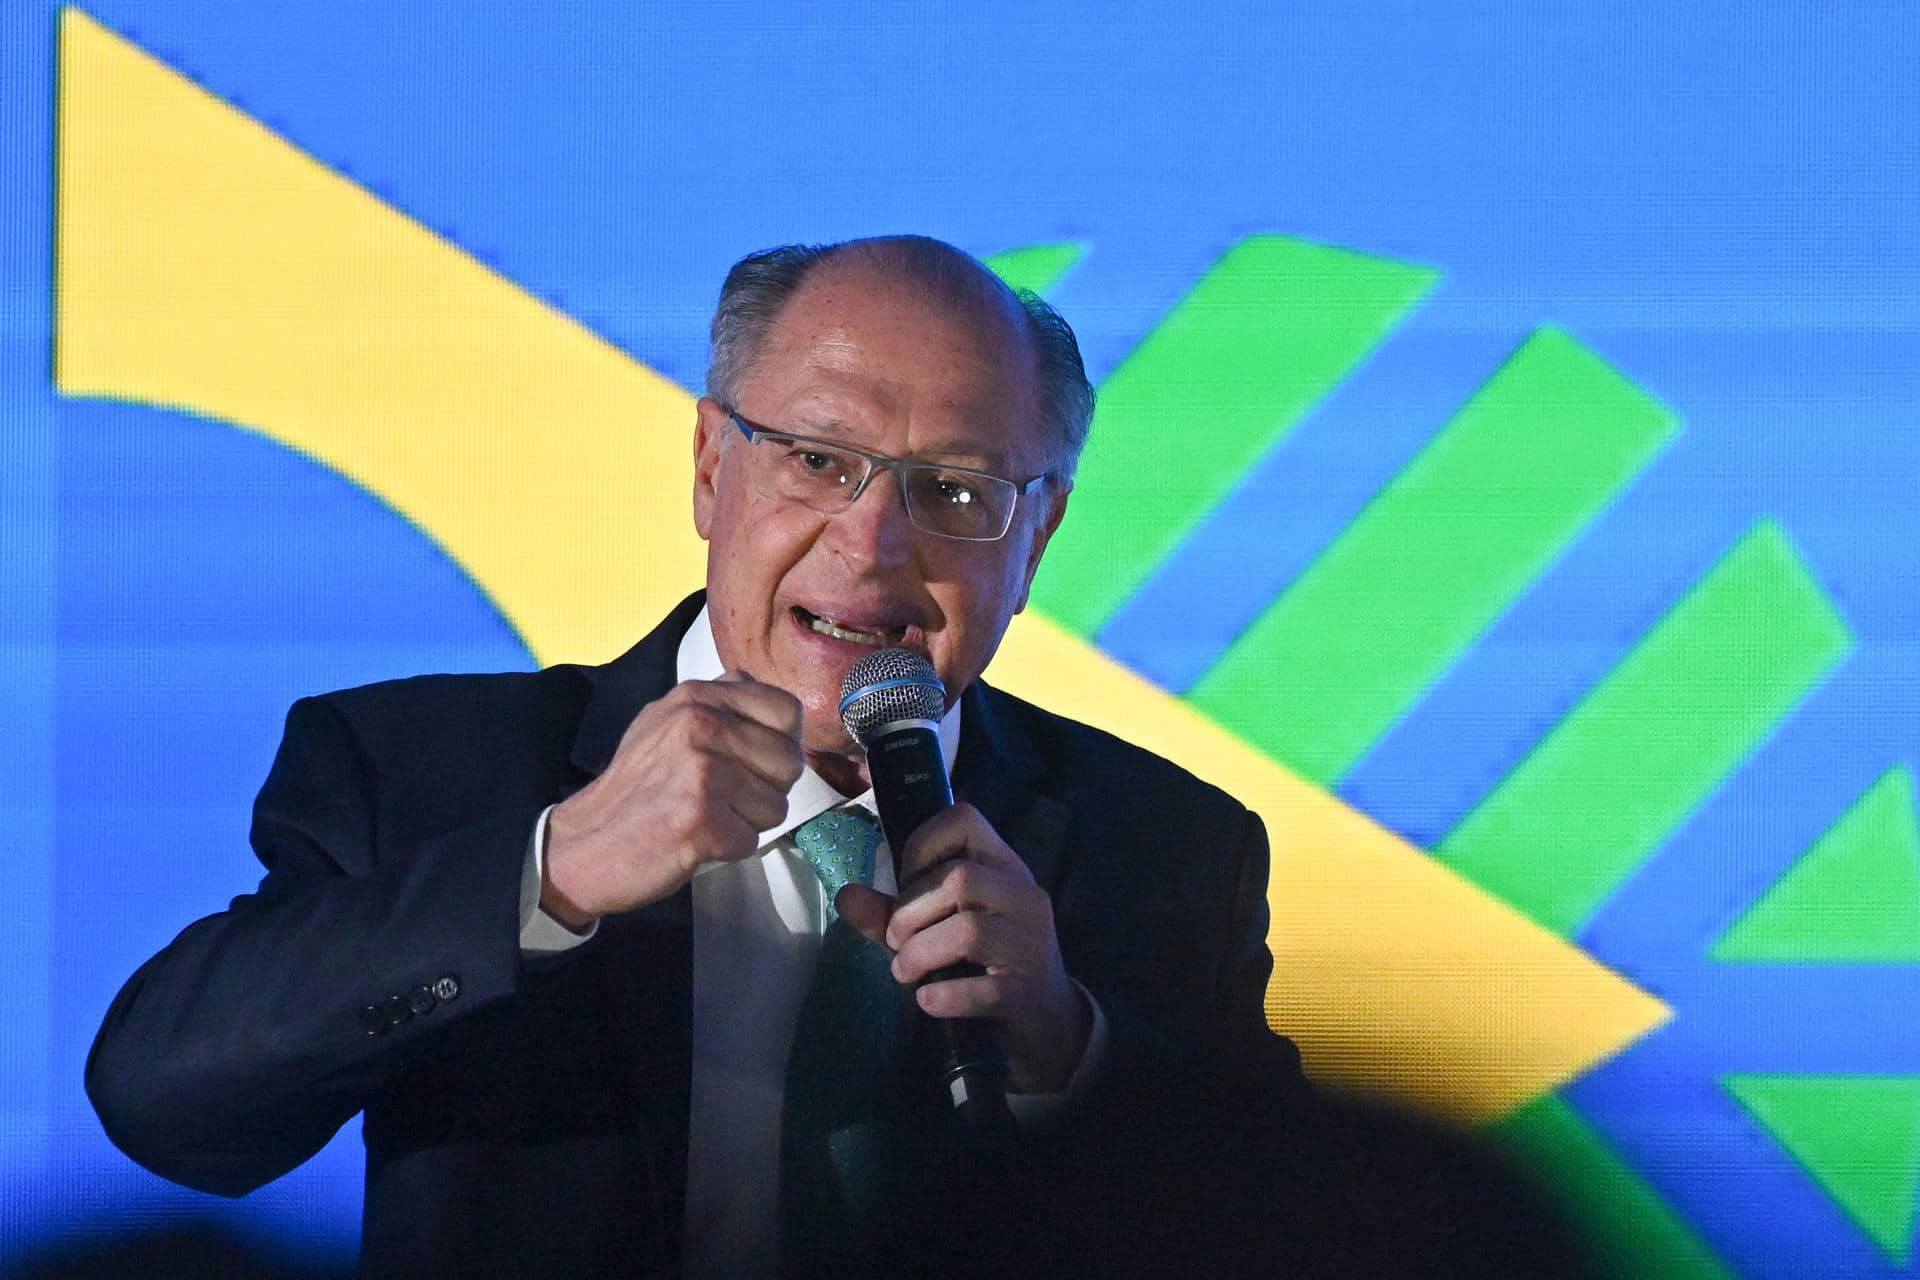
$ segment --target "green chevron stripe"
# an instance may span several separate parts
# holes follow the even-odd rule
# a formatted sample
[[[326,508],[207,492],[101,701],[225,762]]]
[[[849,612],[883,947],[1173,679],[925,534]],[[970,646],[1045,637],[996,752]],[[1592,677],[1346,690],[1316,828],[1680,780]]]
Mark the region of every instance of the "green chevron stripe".
[[[1852,644],[1847,630],[1778,527],[1765,521],[1753,529],[1520,764],[1442,843],[1437,854],[1448,865],[1550,928],[1569,936],[1680,824],[1841,658]]]
[[[1034,606],[1083,637],[1090,638],[1262,455],[1363,359],[1431,288],[1438,275],[1430,270],[1277,236],[1255,236],[1234,245],[1104,383],[1090,441],[1080,467],[1071,515],[1051,543],[1034,588]]]
[[[1015,249],[987,258],[984,263],[1013,288],[1023,288],[1044,296],[1085,253],[1086,245],[1072,242],[1064,242]]]
[[[1678,424],[1671,414],[1566,334],[1544,329],[1531,336],[1440,433],[1224,655],[1188,695],[1196,705],[1313,781],[1333,783],[1406,712],[1670,438]]]
[[[1720,962],[1920,964],[1920,823],[1916,822],[1913,775],[1901,765],[1887,771],[1714,945],[1710,954]]]
[[[1780,1142],[1893,1262],[1904,1267],[1910,1259],[1920,1185],[1920,1077],[1882,1077],[1733,1075],[1721,1081],[1728,1091]]]
[[[1550,1094],[1528,1105],[1491,1130],[1494,1140],[1551,1180],[1542,1187],[1557,1201],[1591,1255],[1589,1261],[1599,1275],[1627,1280],[1734,1280],[1733,1274],[1674,1210],[1604,1143],[1598,1134],[1563,1100]]]

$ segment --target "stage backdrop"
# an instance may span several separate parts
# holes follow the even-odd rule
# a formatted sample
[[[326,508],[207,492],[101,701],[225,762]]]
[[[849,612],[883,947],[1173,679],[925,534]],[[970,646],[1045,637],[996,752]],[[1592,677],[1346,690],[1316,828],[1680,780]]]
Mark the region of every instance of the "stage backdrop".
[[[207,1218],[286,1258],[346,1257],[355,1245],[361,1153],[355,1125],[306,1168],[237,1204],[174,1189],[126,1162],[101,1136],[79,1088],[86,1044],[118,983],[181,926],[253,885],[247,810],[295,696],[416,671],[506,669],[615,655],[701,577],[689,520],[689,436],[710,303],[730,261],[763,245],[913,229],[953,240],[1054,301],[1077,326],[1102,401],[1070,514],[990,679],[1155,747],[1255,804],[1274,836],[1271,1022],[1301,1042],[1310,1071],[1484,1127],[1546,1169],[1624,1275],[1909,1276],[1920,1184],[1920,870],[1913,774],[1920,747],[1920,183],[1920,28],[1905,5],[1588,5],[524,5],[9,1],[4,6],[4,329],[0,333],[0,707],[4,707],[0,920],[0,1264],[54,1242]]]

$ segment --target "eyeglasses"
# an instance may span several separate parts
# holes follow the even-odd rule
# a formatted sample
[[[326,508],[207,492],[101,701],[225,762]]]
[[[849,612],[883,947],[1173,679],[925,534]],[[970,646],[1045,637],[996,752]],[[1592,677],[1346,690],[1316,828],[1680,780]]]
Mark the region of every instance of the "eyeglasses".
[[[974,469],[888,457],[860,450],[839,442],[769,430],[753,424],[728,407],[729,417],[753,446],[756,481],[767,496],[799,502],[826,515],[847,510],[879,471],[892,471],[901,490],[909,520],[919,530],[942,537],[975,542],[995,542],[1007,533],[1018,498],[1031,492],[1053,474],[1048,471],[1020,483]]]

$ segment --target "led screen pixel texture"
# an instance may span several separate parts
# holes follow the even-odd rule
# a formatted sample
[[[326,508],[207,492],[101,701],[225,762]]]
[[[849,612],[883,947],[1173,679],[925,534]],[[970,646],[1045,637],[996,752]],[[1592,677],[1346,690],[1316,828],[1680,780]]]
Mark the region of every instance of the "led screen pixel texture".
[[[1625,1274],[1909,1276],[1920,1181],[1920,839],[1915,830],[1920,482],[1915,34],[1894,5],[1787,15],[1719,5],[1477,10],[1330,7],[683,9],[93,3],[83,10],[19,1],[2,8],[6,214],[0,494],[6,706],[7,1032],[0,1040],[0,1256],[10,1265],[47,1241],[207,1216],[291,1256],[347,1256],[357,1231],[359,1149],[352,1126],[306,1169],[235,1205],[172,1189],[129,1164],[100,1137],[77,1084],[87,1042],[117,984],[178,928],[254,883],[244,822],[288,703],[301,694],[415,671],[505,669],[616,652],[664,609],[626,576],[639,563],[698,579],[684,518],[684,406],[701,385],[705,315],[728,262],[757,246],[912,228],[949,238],[1051,298],[1076,324],[1103,401],[1071,518],[992,677],[1080,715],[1102,716],[1263,806],[1276,841],[1274,1022],[1302,1040],[1311,1070],[1479,1123],[1548,1170]],[[1384,1053],[1382,1027],[1439,1028],[1427,1056]],[[559,494],[578,517],[555,528],[537,499]],[[1411,911],[1382,886],[1447,896]],[[1492,937],[1497,962],[1477,971],[1461,958]]]

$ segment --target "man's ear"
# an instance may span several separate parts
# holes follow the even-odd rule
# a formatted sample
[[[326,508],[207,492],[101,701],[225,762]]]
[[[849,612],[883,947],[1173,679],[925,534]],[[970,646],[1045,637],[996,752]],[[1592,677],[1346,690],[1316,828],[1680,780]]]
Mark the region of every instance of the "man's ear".
[[[722,441],[731,425],[729,417],[716,400],[703,396],[697,401],[694,440],[694,477],[693,508],[696,531],[703,541],[709,538],[717,500],[716,479]]]
[[[1070,482],[1062,482],[1052,499],[1045,519],[1034,532],[1028,553],[1019,600],[1014,612],[1023,612],[1027,605],[1032,584],[1044,551],[1051,537],[1059,526],[1065,515],[1072,486]]]

